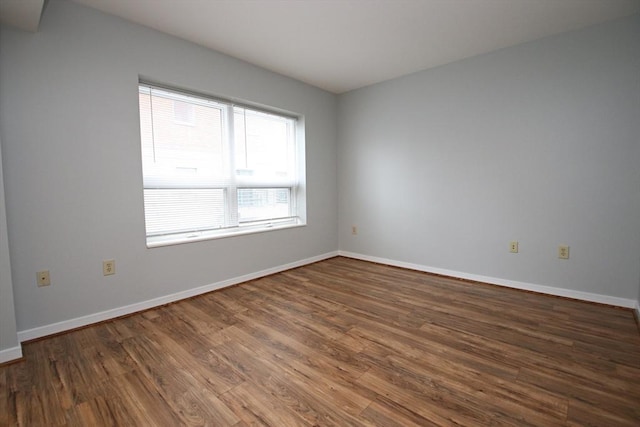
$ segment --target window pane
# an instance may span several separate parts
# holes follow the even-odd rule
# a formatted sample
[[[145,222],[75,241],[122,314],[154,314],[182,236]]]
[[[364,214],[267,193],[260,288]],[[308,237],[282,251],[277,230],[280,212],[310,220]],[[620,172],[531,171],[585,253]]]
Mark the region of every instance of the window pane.
[[[291,192],[289,188],[272,188],[250,189],[238,189],[238,210],[240,223],[281,218],[286,218],[291,216]]]
[[[288,118],[237,107],[234,107],[234,124],[236,168],[238,175],[263,176],[286,178],[292,173],[292,142],[293,120]]]
[[[195,110],[194,105],[183,101],[175,100],[173,101],[174,115],[174,121],[179,124],[189,125],[196,126],[195,117]]]
[[[201,230],[216,229],[224,226],[224,190],[220,189],[144,189],[144,195],[145,215],[147,235],[157,235]]]
[[[188,96],[177,99],[162,91],[150,90],[146,91],[140,90],[140,106],[142,151],[144,174],[150,176],[163,175],[163,181],[169,181],[175,173],[179,182],[184,182],[186,174],[195,181],[200,181],[205,177],[228,175],[229,170],[224,159],[223,126],[223,109],[215,104],[208,105],[194,100],[190,103]]]

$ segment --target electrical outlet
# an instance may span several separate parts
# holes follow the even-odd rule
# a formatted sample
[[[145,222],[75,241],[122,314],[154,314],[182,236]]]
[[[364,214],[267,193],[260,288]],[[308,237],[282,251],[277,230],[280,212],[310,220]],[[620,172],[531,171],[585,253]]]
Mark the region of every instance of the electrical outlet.
[[[104,261],[103,262],[103,274],[104,276],[111,275],[115,274],[115,260],[106,260]]]
[[[352,225],[351,229],[351,233],[352,235],[356,235],[358,234],[358,230],[356,225]]]
[[[569,246],[564,245],[560,245],[558,248],[558,258],[563,259],[569,259]]]
[[[518,241],[512,241],[510,242],[509,251],[512,253],[518,253]]]
[[[41,271],[37,272],[37,283],[39,287],[49,286],[51,284],[50,281],[50,275],[49,270],[43,270],[45,271]]]

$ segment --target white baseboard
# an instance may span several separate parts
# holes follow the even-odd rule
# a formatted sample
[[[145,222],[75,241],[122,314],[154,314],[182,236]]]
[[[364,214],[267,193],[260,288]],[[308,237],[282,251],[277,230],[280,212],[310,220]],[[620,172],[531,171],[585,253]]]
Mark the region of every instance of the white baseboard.
[[[84,316],[17,332],[19,342],[27,341],[127,315],[234,285],[316,262],[337,256],[341,256],[426,272],[524,290],[587,301],[635,309],[640,320],[640,301],[535,284],[472,274],[365,255],[344,251],[336,251],[278,266],[226,280],[137,303]],[[0,351],[0,364],[23,357],[21,346]]]
[[[340,251],[337,253],[341,256],[384,264],[399,267],[425,272],[438,274],[456,278],[465,279],[512,288],[580,300],[628,308],[635,308],[640,313],[639,302],[632,299],[628,299],[561,288],[516,281],[473,274],[404,262],[344,251]]]
[[[636,302],[635,308],[636,314],[638,321],[640,321],[640,300]]]
[[[22,358],[22,349],[20,345],[16,347],[8,348],[9,349],[0,350],[0,364],[13,361]]]
[[[215,283],[144,301],[125,306],[55,323],[17,332],[19,342],[27,341],[85,326],[156,307],[213,291],[287,270],[313,263],[337,256],[339,251],[334,251],[317,256],[274,267]]]

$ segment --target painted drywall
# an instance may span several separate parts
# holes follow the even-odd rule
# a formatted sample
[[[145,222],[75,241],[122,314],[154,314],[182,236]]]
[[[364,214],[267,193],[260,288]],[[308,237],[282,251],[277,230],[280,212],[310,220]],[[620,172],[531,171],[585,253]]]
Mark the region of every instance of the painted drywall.
[[[636,16],[486,54],[344,94],[339,99],[339,243],[341,251],[466,274],[635,300],[640,272],[640,66],[640,16]],[[557,245],[570,245],[570,260],[557,258]],[[519,254],[509,253],[509,241],[519,241]],[[358,235],[351,235],[351,225],[358,225]]]
[[[640,284],[639,286],[638,293],[638,297],[637,297],[635,310],[636,310],[637,319],[640,321]]]
[[[337,249],[336,97],[332,94],[198,46],[67,1],[54,0],[48,4],[36,35],[3,27],[0,36],[0,116],[5,172],[6,204],[18,332],[154,299],[324,254]],[[306,128],[307,226],[243,236],[149,249],[145,245],[137,88],[139,76],[175,86],[229,98],[243,99],[304,115]],[[35,271],[50,269],[51,287],[37,288]],[[116,259],[116,275],[102,276],[103,259]]]
[[[3,177],[1,141],[0,139],[0,363],[8,361],[21,356],[21,351],[19,348],[15,316],[13,291],[7,228]]]

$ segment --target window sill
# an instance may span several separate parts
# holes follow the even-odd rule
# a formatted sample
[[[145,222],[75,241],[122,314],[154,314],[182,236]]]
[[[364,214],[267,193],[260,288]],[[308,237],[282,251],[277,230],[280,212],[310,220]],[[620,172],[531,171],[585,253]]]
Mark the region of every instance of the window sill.
[[[226,238],[253,234],[306,226],[306,223],[297,220],[295,223],[275,224],[268,226],[257,226],[240,227],[232,229],[216,230],[205,231],[196,233],[188,233],[166,236],[157,236],[147,238],[147,248],[152,248],[176,245]]]

